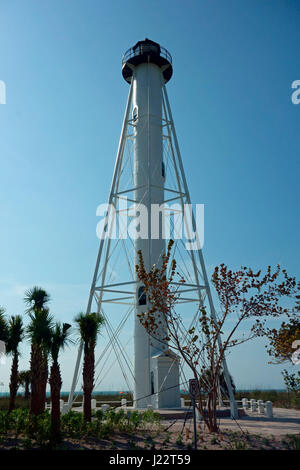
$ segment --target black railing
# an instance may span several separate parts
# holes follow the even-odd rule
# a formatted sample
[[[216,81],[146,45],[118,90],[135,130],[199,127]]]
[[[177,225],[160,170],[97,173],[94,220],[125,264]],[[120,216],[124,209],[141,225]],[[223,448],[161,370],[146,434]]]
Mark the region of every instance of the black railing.
[[[171,55],[164,47],[160,46],[159,50],[159,54],[158,52],[158,48],[151,45],[147,45],[143,44],[144,45],[128,49],[124,54],[122,58],[122,65],[132,58],[143,54],[147,55],[152,53],[157,54],[164,58],[171,64],[172,64],[172,57]]]

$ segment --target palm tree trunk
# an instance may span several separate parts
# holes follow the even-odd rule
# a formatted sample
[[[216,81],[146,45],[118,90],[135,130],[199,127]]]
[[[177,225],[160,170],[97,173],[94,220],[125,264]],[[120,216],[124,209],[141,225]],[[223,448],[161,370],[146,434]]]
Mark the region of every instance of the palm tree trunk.
[[[30,397],[30,380],[25,379],[24,386],[24,398],[28,400]]]
[[[46,398],[46,390],[48,378],[48,360],[47,355],[44,351],[42,357],[41,374],[40,387],[39,408],[39,412],[41,413],[45,410]]]
[[[16,351],[13,356],[12,367],[11,366],[10,386],[10,393],[9,408],[8,412],[10,413],[15,407],[15,400],[18,388],[18,354]]]
[[[31,348],[30,371],[31,369],[31,386],[30,409],[30,414],[37,416],[40,412],[40,399],[41,365],[42,355],[39,345],[33,344]]]
[[[52,443],[57,443],[61,441],[60,424],[60,394],[62,383],[59,365],[57,361],[54,361],[51,367],[50,374],[50,378],[49,380],[51,392],[51,439]]]
[[[91,420],[91,401],[92,393],[94,385],[94,348],[89,349],[88,346],[85,350],[84,358],[83,373],[83,381],[84,403],[83,407],[84,411],[84,420],[90,422]]]

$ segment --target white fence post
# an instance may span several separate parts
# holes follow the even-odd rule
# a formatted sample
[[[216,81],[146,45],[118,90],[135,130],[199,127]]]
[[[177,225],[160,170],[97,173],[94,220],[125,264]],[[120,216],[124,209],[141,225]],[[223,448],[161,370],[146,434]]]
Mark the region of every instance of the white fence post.
[[[121,406],[122,408],[126,408],[127,406],[127,400],[128,399],[125,398],[121,399]]]
[[[242,406],[244,410],[247,410],[248,408],[248,400],[247,398],[243,398],[242,401]]]
[[[68,411],[69,406],[68,403],[63,403],[63,405],[61,411],[62,415],[66,414]]]
[[[269,418],[273,418],[273,408],[272,403],[271,401],[267,401],[266,404],[266,411],[267,415]]]
[[[102,406],[101,404],[101,408],[104,413],[111,407],[107,404],[103,404]]]
[[[62,399],[60,399],[60,412],[62,412],[64,403],[64,400]]]
[[[260,414],[264,414],[264,404],[263,400],[258,400],[258,411]]]
[[[251,399],[250,401],[251,411],[254,412],[256,411],[256,401],[255,399]]]
[[[97,405],[96,404],[96,399],[91,399],[91,409],[94,410],[95,410]]]

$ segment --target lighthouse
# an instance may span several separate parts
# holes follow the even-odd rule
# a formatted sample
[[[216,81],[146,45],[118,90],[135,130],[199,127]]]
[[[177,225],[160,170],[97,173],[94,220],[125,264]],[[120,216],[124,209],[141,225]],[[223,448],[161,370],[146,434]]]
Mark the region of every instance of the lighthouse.
[[[160,219],[162,223],[157,226],[153,217],[153,210],[175,202],[173,225],[174,234],[177,230],[175,221],[179,216],[183,217],[186,206],[191,207],[191,201],[166,86],[173,74],[172,58],[169,52],[158,43],[146,38],[138,42],[122,56],[122,76],[129,85],[129,90],[109,195],[106,213],[100,236],[100,242],[86,312],[97,311],[104,315],[107,343],[95,365],[102,364],[94,388],[101,384],[101,375],[107,364],[107,373],[111,373],[110,352],[116,355],[112,365],[117,361],[128,390],[133,392],[133,406],[141,410],[151,406],[155,409],[172,409],[180,407],[180,384],[187,382],[179,357],[168,345],[165,339],[166,326],[163,322],[153,338],[139,322],[139,315],[150,308],[144,288],[136,274],[135,267],[138,262],[138,251],[142,252],[145,267],[148,272],[153,265],[159,266],[168,243],[164,230],[164,218]],[[179,296],[178,307],[189,313],[188,325],[184,325],[184,317],[180,326],[184,340],[192,327],[199,325],[199,317],[204,306],[216,322],[216,316],[201,246],[197,239],[193,249],[187,249],[183,237],[175,240],[173,253],[177,263],[177,268],[186,281],[184,285],[173,282]],[[126,202],[132,203],[138,213],[143,207],[147,216],[143,220],[144,227],[139,227],[141,233],[132,240],[123,226],[118,237],[110,236],[114,231],[114,220],[131,219],[132,213]],[[75,390],[78,383],[83,347],[80,343],[67,407],[72,407]],[[132,321],[133,358],[127,353],[126,346],[121,340],[121,332],[130,317]],[[237,411],[227,364],[224,358],[223,369],[230,400],[231,416],[237,418]],[[113,322],[120,308],[120,322],[115,326]],[[194,214],[192,210],[192,225],[195,225]],[[188,232],[186,239],[192,238]]]
[[[159,266],[166,249],[166,242],[163,236],[163,227],[158,228],[156,238],[153,237],[154,230],[153,209],[155,205],[162,206],[164,202],[165,164],[163,157],[163,84],[168,82],[173,74],[171,54],[157,43],[147,39],[138,42],[124,54],[122,64],[122,73],[124,78],[132,87],[132,119],[134,127],[134,193],[137,207],[142,203],[147,209],[147,227],[148,235],[144,238],[139,237],[135,241],[135,265],[138,264],[138,251],[142,252],[145,267],[148,272],[153,265]],[[137,315],[145,311],[147,307],[147,300],[143,292],[143,287],[136,278],[136,300],[134,328],[134,369],[135,379],[134,402],[138,408],[144,408],[150,404],[156,408],[172,408],[180,406],[179,383],[179,359],[167,349],[167,344],[163,342],[164,335],[162,326],[156,333],[156,338],[151,338],[145,329],[141,324]]]

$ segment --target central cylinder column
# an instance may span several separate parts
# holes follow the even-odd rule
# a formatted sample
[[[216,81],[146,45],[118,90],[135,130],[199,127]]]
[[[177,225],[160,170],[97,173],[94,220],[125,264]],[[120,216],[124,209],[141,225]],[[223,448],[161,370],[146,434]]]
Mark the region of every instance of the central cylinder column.
[[[160,67],[152,63],[143,63],[135,67],[133,78],[133,118],[135,126],[134,153],[134,170],[135,198],[137,203],[146,206],[148,213],[148,223],[147,238],[139,238],[135,240],[135,265],[138,264],[137,251],[142,250],[145,267],[148,272],[153,264],[160,264],[161,256],[165,251],[165,241],[161,235],[160,229],[158,239],[151,239],[151,204],[162,204],[164,200],[164,179],[163,156],[162,125],[162,77]],[[134,330],[134,339],[135,357],[134,361],[135,375],[135,385],[134,398],[136,407],[143,408],[152,403],[152,399],[150,395],[154,393],[153,373],[151,369],[151,356],[163,349],[162,343],[150,337],[136,315],[146,311],[146,298],[142,295],[143,289],[142,284],[138,282],[136,293],[136,306]]]

